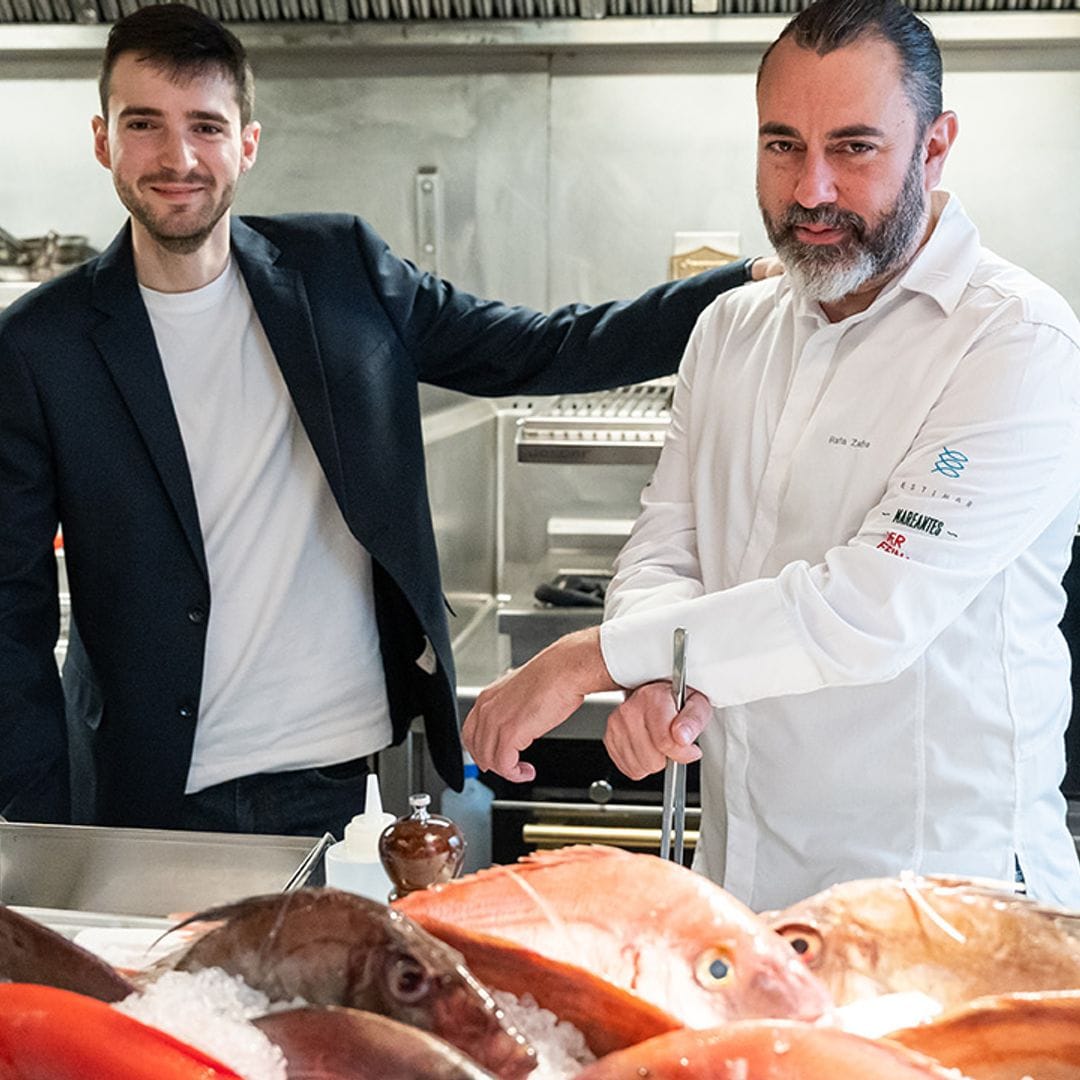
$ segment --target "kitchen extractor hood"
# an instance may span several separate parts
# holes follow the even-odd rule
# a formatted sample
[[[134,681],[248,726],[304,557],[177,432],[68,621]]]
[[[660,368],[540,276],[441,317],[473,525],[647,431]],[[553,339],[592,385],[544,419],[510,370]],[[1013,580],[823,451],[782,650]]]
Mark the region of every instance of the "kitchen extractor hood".
[[[571,18],[697,16],[703,18],[722,16],[789,16],[804,7],[810,0],[199,0],[193,5],[228,23],[345,23],[375,21],[428,20],[494,20]],[[0,24],[107,24],[143,5],[139,0],[0,0]],[[914,0],[912,7],[919,12],[996,13],[1080,11],[1080,0]]]

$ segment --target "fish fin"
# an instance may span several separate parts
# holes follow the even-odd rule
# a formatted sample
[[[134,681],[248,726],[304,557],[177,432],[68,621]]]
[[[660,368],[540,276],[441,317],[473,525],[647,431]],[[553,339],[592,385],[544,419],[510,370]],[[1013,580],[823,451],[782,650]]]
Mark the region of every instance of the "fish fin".
[[[456,949],[463,955],[470,971],[488,987],[521,996],[528,994],[541,1006],[580,1029],[593,1053],[599,1056],[683,1026],[675,1016],[583,968],[546,957],[509,940],[468,930],[422,915],[417,920],[431,933]]]

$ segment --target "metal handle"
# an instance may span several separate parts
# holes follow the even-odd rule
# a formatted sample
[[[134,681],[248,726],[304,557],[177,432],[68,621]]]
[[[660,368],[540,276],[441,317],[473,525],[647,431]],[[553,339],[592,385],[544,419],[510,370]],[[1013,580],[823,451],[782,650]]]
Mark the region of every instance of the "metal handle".
[[[426,166],[419,169],[415,178],[416,208],[416,227],[418,248],[416,262],[420,269],[436,274],[440,272],[442,217],[440,178],[436,167]]]
[[[602,844],[638,850],[657,850],[663,837],[659,828],[561,825],[555,824],[529,823],[522,826],[522,840],[527,846],[546,847],[559,847],[571,844]],[[695,847],[698,839],[698,830],[685,831],[685,843],[691,848]]]
[[[660,857],[682,863],[684,851],[686,804],[686,765],[669,759],[665,767]],[[672,692],[677,712],[681,712],[685,704],[686,686],[686,657],[687,631],[681,627],[675,629],[673,637],[673,659]],[[674,831],[674,853],[672,853],[672,835]]]
[[[307,854],[282,889],[283,893],[291,892],[304,886],[312,874],[319,859],[327,848],[335,842],[335,837],[328,832],[321,837]]]

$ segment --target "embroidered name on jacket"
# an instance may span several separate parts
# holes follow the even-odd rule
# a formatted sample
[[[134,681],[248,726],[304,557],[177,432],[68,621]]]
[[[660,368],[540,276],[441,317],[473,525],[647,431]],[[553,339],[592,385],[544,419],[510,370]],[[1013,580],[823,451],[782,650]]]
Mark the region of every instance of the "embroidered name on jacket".
[[[892,520],[893,522],[918,531],[934,536],[939,536],[944,527],[944,522],[927,515],[908,509],[900,508],[895,511]]]

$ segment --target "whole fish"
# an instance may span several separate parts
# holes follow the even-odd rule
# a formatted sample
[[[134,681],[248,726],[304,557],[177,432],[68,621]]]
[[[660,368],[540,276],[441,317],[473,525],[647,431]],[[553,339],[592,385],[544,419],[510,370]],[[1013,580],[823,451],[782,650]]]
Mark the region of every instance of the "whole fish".
[[[95,999],[55,987],[34,984],[0,983],[0,1080],[243,1080],[236,1072],[202,1052]]]
[[[464,965],[461,955],[404,915],[372,900],[331,888],[311,888],[239,901],[200,913],[180,925],[205,922],[217,923],[185,950],[172,966],[185,972],[218,966],[276,1001],[290,1001],[298,997],[312,1005],[341,1005],[386,1015],[445,1039],[504,1080],[519,1080],[535,1067],[536,1054],[516,1031],[502,1026],[502,1014],[489,994]]]
[[[979,999],[944,1014],[929,1023],[891,1033],[887,1038],[939,1060],[943,1065],[959,1069],[977,1080],[1016,1080],[1022,1076],[1032,1080],[1080,1080],[1080,990],[999,995]]]
[[[749,1020],[707,1030],[684,1029],[659,1036],[637,1046],[610,1054],[578,1074],[575,1080],[967,1080],[961,1074],[905,1047],[799,1021]]]
[[[330,1006],[301,1008],[272,1013],[253,1021],[281,1050],[286,1059],[288,1080],[494,1080],[493,1075],[446,1042],[428,1033],[383,1016],[353,1009]]]
[[[101,959],[70,941],[62,935],[4,905],[0,905],[0,981],[40,984],[68,990],[107,1002],[120,1001],[135,989],[134,984]]]
[[[831,1006],[828,992],[796,959],[789,946],[747,907],[711,881],[670,861],[608,847],[577,846],[533,854],[512,865],[494,867],[405,897],[394,905],[438,934],[444,925],[516,943],[547,958],[584,969],[634,994],[673,1017],[683,1026],[710,1027],[728,1020],[766,1016],[815,1019]]]
[[[935,999],[947,1008],[988,994],[1055,989],[1080,989],[1080,915],[1042,905],[1003,888],[969,879],[907,875],[895,878],[865,879],[839,884],[782,911],[765,915],[769,925],[792,944],[812,972],[828,985],[838,1006],[893,992],[918,991]]]

